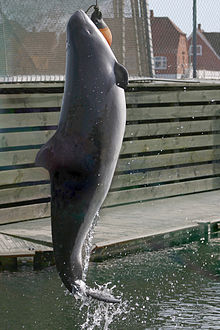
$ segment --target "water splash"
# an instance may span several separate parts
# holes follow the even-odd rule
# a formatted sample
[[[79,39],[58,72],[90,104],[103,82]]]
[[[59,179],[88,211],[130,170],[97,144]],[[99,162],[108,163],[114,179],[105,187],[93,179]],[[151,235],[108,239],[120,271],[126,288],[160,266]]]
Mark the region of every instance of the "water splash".
[[[96,284],[98,288],[91,288],[87,286],[85,282],[81,280],[78,280],[74,282],[72,293],[69,293],[74,296],[76,300],[80,299],[84,302],[88,300],[88,298],[93,298],[99,301],[110,303],[117,303],[117,304],[121,302],[121,297],[114,297],[111,292],[111,290],[103,288],[103,287]]]
[[[77,287],[75,291],[74,297],[79,305],[79,309],[85,316],[85,322],[79,328],[84,329],[91,330],[97,328],[107,330],[109,326],[115,319],[123,314],[126,320],[126,314],[129,314],[128,301],[122,301],[122,294],[121,294],[115,298],[113,291],[116,287],[115,284],[113,287],[111,282],[101,285],[95,283],[96,287],[91,289],[86,284],[86,279],[89,266],[90,255],[92,247],[92,243],[96,224],[99,219],[99,212],[97,212],[96,216],[95,216],[90,230],[85,241],[83,249],[83,275],[81,280],[76,283]],[[117,301],[117,304],[113,303]]]
[[[99,211],[98,211],[95,216],[92,223],[91,227],[84,243],[83,250],[83,272],[82,279],[85,283],[88,270],[90,257],[91,252],[92,248],[92,243],[94,235],[94,230],[98,220],[99,220],[100,216],[99,215]]]
[[[85,322],[80,326],[82,330],[83,329],[92,330],[96,328],[96,327],[100,329],[107,330],[109,329],[109,325],[118,317],[123,316],[124,319],[126,319],[126,315],[129,314],[128,302],[121,300],[119,304],[106,303],[101,301],[94,300],[90,298],[85,299],[85,296],[81,301],[80,311],[84,311],[86,318]],[[115,286],[109,287],[111,284],[111,282],[105,284],[101,286],[96,284],[98,288],[97,290],[106,294],[112,295],[115,288]]]

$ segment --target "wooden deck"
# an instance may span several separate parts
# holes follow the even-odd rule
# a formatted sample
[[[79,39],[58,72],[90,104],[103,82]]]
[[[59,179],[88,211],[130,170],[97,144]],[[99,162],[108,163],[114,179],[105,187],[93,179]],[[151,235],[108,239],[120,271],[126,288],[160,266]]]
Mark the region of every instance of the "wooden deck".
[[[174,84],[168,83],[130,83],[126,91],[127,113],[127,122],[125,136],[111,189],[104,204],[106,207],[115,206],[154,199],[220,189],[220,101],[219,84],[207,83],[178,83]],[[54,84],[11,84],[1,85],[0,104],[0,211],[0,224],[25,220],[44,218],[50,216],[50,183],[47,171],[34,165],[35,157],[41,145],[45,143],[54,134],[58,122],[63,93],[63,84]]]
[[[36,251],[40,252],[51,251],[52,251],[52,248],[45,245],[34,243],[34,241],[21,239],[17,237],[12,237],[14,236],[8,235],[0,234],[0,257],[4,257],[29,256],[34,256]]]
[[[138,204],[102,209],[100,215],[95,231],[93,242],[93,260],[130,252],[138,250],[151,250],[180,244],[207,238],[209,228],[208,224],[220,223],[220,191],[212,191],[193,195],[181,196],[165,199],[156,200]],[[50,218],[41,219],[4,225],[0,226],[1,239],[0,250],[0,256],[34,255],[37,252],[45,252],[52,251],[51,229]]]

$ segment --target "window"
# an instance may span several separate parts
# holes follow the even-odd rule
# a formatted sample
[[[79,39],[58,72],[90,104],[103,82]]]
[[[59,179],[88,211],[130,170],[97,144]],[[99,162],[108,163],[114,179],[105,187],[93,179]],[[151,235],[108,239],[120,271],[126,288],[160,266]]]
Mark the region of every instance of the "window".
[[[155,65],[155,69],[160,69],[164,70],[167,69],[167,57],[163,56],[156,56],[155,58],[154,56]]]
[[[202,45],[197,45],[197,51],[196,52],[197,56],[201,56],[202,54]],[[192,56],[193,54],[193,45],[190,45],[189,50],[189,55]]]

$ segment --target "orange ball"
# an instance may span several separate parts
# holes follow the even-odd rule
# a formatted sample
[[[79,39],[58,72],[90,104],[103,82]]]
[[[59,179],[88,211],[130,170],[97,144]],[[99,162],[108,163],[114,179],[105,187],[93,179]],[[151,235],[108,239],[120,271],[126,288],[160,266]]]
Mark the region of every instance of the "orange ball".
[[[107,27],[104,28],[101,28],[99,29],[100,31],[103,35],[107,41],[110,47],[112,43],[112,34],[109,28]]]

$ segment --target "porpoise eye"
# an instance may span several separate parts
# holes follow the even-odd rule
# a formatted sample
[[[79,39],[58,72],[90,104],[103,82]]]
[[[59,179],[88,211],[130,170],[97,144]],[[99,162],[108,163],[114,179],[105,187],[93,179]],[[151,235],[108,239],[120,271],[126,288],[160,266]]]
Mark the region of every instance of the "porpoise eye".
[[[85,35],[92,34],[92,31],[88,29],[85,29],[83,32]]]

